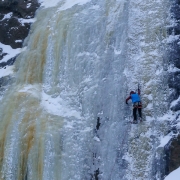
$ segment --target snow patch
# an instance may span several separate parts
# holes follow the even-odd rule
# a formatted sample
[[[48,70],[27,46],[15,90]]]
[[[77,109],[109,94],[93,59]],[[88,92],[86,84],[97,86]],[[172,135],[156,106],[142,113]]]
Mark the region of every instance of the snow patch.
[[[78,5],[82,5],[87,3],[91,1],[92,0],[72,0],[74,1],[70,0],[66,0],[66,1],[63,6],[59,8],[59,11],[65,10],[70,8],[77,4]]]
[[[2,44],[1,42],[0,44],[0,48],[2,48],[4,53],[7,53],[7,55],[3,57],[3,58],[0,62],[3,63],[1,62],[6,62],[10,59],[16,56],[21,52],[22,52],[21,48],[14,49],[10,47],[12,46]]]
[[[171,43],[178,40],[180,36],[178,35],[170,35],[169,37],[164,40],[165,41],[168,43]]]
[[[173,66],[175,65],[170,65],[168,68],[168,72],[179,72],[180,70],[179,68],[175,67]]]
[[[171,139],[172,138],[171,135],[167,135],[167,136],[161,138],[160,143],[161,144],[157,147],[164,147]]]
[[[77,54],[77,57],[88,56],[92,56],[96,58],[100,58],[99,57],[97,54],[98,53],[91,53],[87,52],[83,51],[85,52],[81,52]]]
[[[15,40],[16,43],[21,42],[23,41],[21,40]]]
[[[172,102],[170,106],[171,109],[173,107],[180,102],[180,96],[179,98],[173,101]]]
[[[43,6],[45,8],[54,7],[58,5],[59,3],[63,3],[64,1],[64,3],[59,9],[59,11],[65,10],[70,8],[77,4],[78,5],[82,5],[86,3],[92,1],[90,0],[72,0],[74,1],[70,0],[65,0],[67,1],[59,0],[50,0],[52,1],[46,0],[39,0],[39,4],[40,2],[42,7]]]
[[[160,69],[156,70],[156,75],[160,75],[163,71],[163,69]]]
[[[14,66],[5,66],[7,67],[2,67],[4,68],[0,69],[0,78],[5,77],[3,76],[7,76],[13,73],[13,70]]]
[[[148,103],[147,107],[145,108],[148,110],[153,110],[153,104],[152,103]]]
[[[4,18],[0,21],[2,21],[6,19],[10,19],[13,14],[11,11],[10,13],[9,13],[5,15],[4,14]]]
[[[20,88],[19,92],[23,92],[28,93],[32,95],[37,98],[39,98],[39,91],[40,85],[38,84],[33,84],[35,85],[28,84],[30,85],[24,86],[21,90]]]
[[[176,126],[177,129],[180,130],[180,122],[178,122]]]
[[[88,9],[94,10],[96,10],[100,9],[100,6],[99,5],[93,5],[93,6]]]
[[[39,0],[39,4],[40,2],[42,7],[43,5],[44,8],[53,7],[57,5],[59,3],[63,1],[61,0],[50,0],[52,1],[46,0]]]
[[[146,116],[146,121],[153,121],[154,119],[154,118],[150,116]]]
[[[121,50],[118,50],[114,49],[114,54],[118,55],[121,54]]]
[[[167,113],[160,117],[159,116],[157,120],[162,121],[166,120],[171,121],[175,119],[176,118],[176,114],[171,111],[168,111]]]
[[[26,7],[29,8],[31,7],[31,3],[28,3]]]
[[[100,140],[96,135],[93,139],[98,142],[100,142]]]
[[[164,180],[179,180],[180,178],[180,166],[179,168],[170,173],[168,176],[166,176]]]
[[[49,113],[63,117],[74,117],[78,119],[82,119],[80,112],[77,111],[68,105],[68,103],[60,97],[58,97],[54,98],[44,92],[42,92],[42,97],[41,104]]]
[[[19,23],[22,23],[20,24],[24,26],[25,23],[34,23],[36,20],[36,18],[34,18],[28,19],[18,18]]]

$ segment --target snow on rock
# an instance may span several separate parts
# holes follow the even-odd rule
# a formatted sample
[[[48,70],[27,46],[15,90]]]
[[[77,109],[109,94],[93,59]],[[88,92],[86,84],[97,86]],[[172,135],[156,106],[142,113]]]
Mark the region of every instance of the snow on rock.
[[[18,20],[21,24],[23,27],[25,23],[33,23],[37,20],[35,18],[27,19],[19,18]]]
[[[171,135],[167,135],[167,136],[161,138],[160,145],[157,147],[164,147],[171,139],[172,138]]]
[[[171,121],[175,119],[177,115],[178,114],[171,111],[167,111],[169,112],[165,112],[167,113],[163,115],[164,116],[158,117],[159,122],[160,121],[167,121],[165,120]]]
[[[52,1],[46,0],[39,0],[39,4],[40,2],[42,7],[43,6],[45,8],[56,6],[58,3],[62,2],[62,0],[50,0]]]
[[[169,37],[164,40],[165,41],[168,43],[171,43],[179,39],[180,36],[178,35],[169,35],[171,36],[167,36]]]
[[[68,105],[68,102],[64,100],[60,97],[58,97],[54,98],[47,94],[43,92],[42,93],[42,100],[41,104],[48,112],[52,114],[61,116],[62,117],[76,117],[77,119],[81,119],[81,117],[80,112],[79,112]]]
[[[66,0],[66,1],[63,6],[58,9],[61,10],[65,10],[70,8],[77,4],[78,5],[82,5],[91,1],[92,0],[72,0],[74,1],[70,0]]]
[[[20,88],[19,92],[28,93],[37,98],[41,97],[40,96],[39,90],[41,86],[39,85],[41,84],[36,84],[32,85],[31,84],[21,87],[21,90]]]
[[[180,96],[179,98],[171,102],[170,108],[172,108],[177,105],[180,101]]]
[[[21,48],[14,49],[9,45],[7,45],[0,43],[0,48],[2,48],[4,53],[8,53],[7,54],[0,62],[3,63],[1,62],[6,62],[10,59],[16,56],[21,52]]]
[[[59,3],[63,3],[63,5],[58,9],[60,10],[64,10],[68,9],[77,4],[80,5],[82,5],[86,3],[92,1],[90,0],[72,0],[74,1],[70,0],[65,0],[67,1],[59,0],[50,0],[52,1],[46,0],[40,0],[38,1],[42,4],[40,5],[43,6],[45,8],[53,7],[59,4]]]
[[[0,78],[5,77],[3,76],[7,76],[13,73],[13,70],[14,66],[7,66],[0,69]]]
[[[12,17],[13,13],[11,12],[5,15],[4,16],[2,20],[1,21],[5,20],[6,19],[10,19]]]
[[[1,62],[6,62],[10,59],[16,56],[26,49],[24,46],[24,48],[20,48],[14,49],[9,45],[7,45],[0,43],[0,48],[4,49],[3,50],[3,53],[7,53],[7,55],[3,57],[3,58],[0,62],[3,63]]]
[[[100,140],[96,135],[93,139],[98,142],[100,142]]]
[[[168,68],[168,72],[179,72],[180,70],[180,69],[174,66],[175,65],[170,65]]]
[[[166,176],[164,180],[179,180],[180,178],[180,166],[179,168],[170,173],[168,176]]]
[[[177,129],[180,130],[180,122],[178,122],[176,126]]]
[[[32,4],[30,3],[28,3],[26,7],[29,8],[30,8]]]
[[[45,93],[46,92],[41,92],[41,84],[36,84],[32,85],[28,85],[21,87],[22,88],[18,91],[21,92],[28,93],[33,96],[37,98],[41,99],[41,104],[44,109],[49,113],[55,115],[57,115],[63,117],[74,117],[78,119],[80,119],[82,118],[79,112],[71,107],[69,106],[68,102],[64,100],[60,97],[52,97],[52,96]]]

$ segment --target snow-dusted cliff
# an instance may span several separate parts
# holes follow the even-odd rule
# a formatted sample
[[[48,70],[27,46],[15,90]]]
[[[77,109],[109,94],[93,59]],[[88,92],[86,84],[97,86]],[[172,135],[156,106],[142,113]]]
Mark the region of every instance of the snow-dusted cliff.
[[[172,42],[178,37],[167,31],[174,26],[174,20],[171,15],[171,3],[166,0],[151,1],[143,0],[98,0],[85,0],[67,1],[55,0],[51,1],[41,0],[41,6],[36,16],[36,22],[32,25],[30,33],[26,39],[22,50],[16,49],[14,53],[21,52],[16,61],[13,75],[15,80],[11,87],[9,87],[1,97],[0,114],[0,158],[1,178],[11,180],[31,179],[58,180],[83,180],[87,179],[104,180],[160,180],[165,178],[167,162],[164,156],[164,147],[174,135],[170,130],[172,120],[177,119],[178,111],[174,112],[169,109],[175,102],[169,105],[169,97],[172,91],[169,87],[171,80],[168,75],[170,70],[169,57]],[[141,94],[143,105],[143,122],[133,126],[128,122],[132,120],[131,104],[126,105],[125,100],[131,90],[136,90],[139,82],[141,86]],[[8,67],[6,73],[0,76],[4,77],[12,73],[12,67]],[[1,60],[6,62],[8,58],[6,56]],[[0,43],[1,47],[8,47]]]

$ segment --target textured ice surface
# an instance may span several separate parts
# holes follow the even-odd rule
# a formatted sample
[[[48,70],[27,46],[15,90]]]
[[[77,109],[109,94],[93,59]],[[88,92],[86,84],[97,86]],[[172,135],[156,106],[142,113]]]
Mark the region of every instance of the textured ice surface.
[[[165,45],[162,40],[166,38],[166,18],[168,5],[165,0],[151,1],[101,0],[97,0],[55,1],[41,1],[44,7],[52,7],[39,10],[36,18],[37,20],[33,25],[29,36],[26,41],[27,49],[20,55],[16,64],[16,82],[7,95],[0,107],[0,117],[1,121],[0,132],[0,149],[2,161],[1,165],[2,169],[1,176],[5,179],[11,180],[15,179],[74,180],[94,179],[111,180],[140,180],[161,178],[161,173],[157,163],[153,163],[156,155],[160,160],[160,154],[156,153],[156,149],[160,143],[160,138],[165,136],[167,131],[166,116],[162,116],[167,109],[167,98],[165,72],[163,68],[164,64],[163,60]],[[143,107],[143,124],[132,125],[126,121],[132,120],[132,108],[124,103],[126,97],[132,89],[137,89],[137,83],[141,84]],[[101,122],[98,127],[98,120]]]

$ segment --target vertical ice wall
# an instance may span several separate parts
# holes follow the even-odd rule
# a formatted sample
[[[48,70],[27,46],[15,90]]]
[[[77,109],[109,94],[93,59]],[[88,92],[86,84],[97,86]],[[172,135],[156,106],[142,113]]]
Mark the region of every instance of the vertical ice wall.
[[[168,12],[169,14],[169,2],[164,0],[154,1],[145,0],[145,1],[140,0],[136,1],[130,1],[129,10],[128,28],[127,55],[127,63],[125,71],[128,83],[128,90],[137,89],[138,82],[141,86],[143,109],[143,118],[145,121],[141,125],[135,126],[131,126],[129,142],[129,147],[126,159],[129,161],[127,179],[135,179],[139,180],[150,179],[163,179],[165,168],[165,166],[162,158],[163,148],[157,148],[159,144],[159,139],[168,133],[168,120],[167,116],[162,117],[168,110],[168,104],[167,100],[168,94],[167,71],[167,43],[166,41],[168,36],[167,31],[169,23]]]
[[[147,0],[101,0],[93,1],[83,1],[79,4],[70,4],[61,1],[56,7],[38,10],[37,18],[26,41],[27,50],[19,56],[16,66],[16,82],[9,91],[2,101],[0,108],[0,157],[1,179],[14,180],[18,179],[71,180],[99,179],[108,180],[161,179],[162,175],[158,166],[154,161],[156,153],[159,137],[165,134],[167,128],[166,123],[158,120],[167,109],[166,73],[164,66],[165,61],[164,54],[165,50],[166,26],[168,4],[166,0],[151,1]],[[140,125],[134,126],[124,122],[131,117],[131,107],[126,107],[124,101],[130,89],[136,89],[139,82],[142,88],[143,118],[147,121]],[[97,121],[101,123],[99,127]]]
[[[124,117],[125,81],[123,71],[126,58],[126,46],[128,9],[128,1],[102,0],[98,1],[92,0],[84,4],[71,6],[62,2],[57,6],[53,8],[39,10],[36,21],[32,28],[26,44],[27,50],[19,56],[16,66],[16,82],[9,91],[2,101],[0,109],[0,157],[1,179],[11,180],[30,179],[39,179],[53,180],[61,179],[66,180],[98,179],[123,179],[126,167],[121,158],[126,148],[127,134],[127,126],[123,125]],[[99,130],[95,130],[96,126],[97,118],[99,118],[101,124]]]

